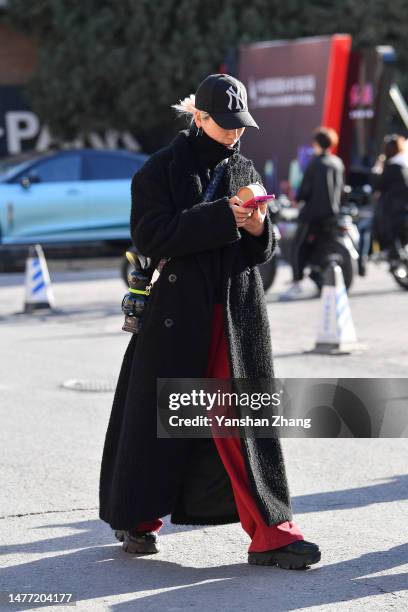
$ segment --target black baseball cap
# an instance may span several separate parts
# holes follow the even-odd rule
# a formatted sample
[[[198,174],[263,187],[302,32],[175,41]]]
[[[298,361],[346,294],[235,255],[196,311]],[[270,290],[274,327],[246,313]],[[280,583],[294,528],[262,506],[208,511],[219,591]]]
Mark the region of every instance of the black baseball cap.
[[[225,129],[234,129],[244,127],[254,127],[259,129],[259,127],[249,112],[247,102],[247,93],[244,84],[237,79],[227,74],[211,74],[202,81],[197,90],[195,96],[195,107],[200,110],[206,111],[217,124]]]

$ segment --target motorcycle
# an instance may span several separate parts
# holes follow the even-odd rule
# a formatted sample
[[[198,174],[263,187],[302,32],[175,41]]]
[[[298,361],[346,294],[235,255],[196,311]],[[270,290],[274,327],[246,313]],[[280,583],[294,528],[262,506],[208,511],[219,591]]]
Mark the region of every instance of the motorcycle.
[[[389,265],[389,270],[394,279],[401,288],[408,291],[408,211],[404,212],[399,220],[394,226],[393,236],[390,243],[386,245],[382,245],[382,249],[372,255],[372,260],[376,263],[386,261]]]
[[[402,212],[397,220],[393,222],[394,229],[390,244],[382,244],[379,236],[372,239],[373,229],[374,207],[371,185],[365,183],[353,187],[346,185],[345,190],[348,206],[353,209],[357,209],[357,213],[353,213],[353,220],[356,225],[360,236],[358,248],[359,255],[358,264],[359,276],[365,276],[367,272],[367,263],[370,259],[373,263],[388,262],[390,273],[401,288],[408,291],[408,211]]]
[[[311,269],[310,277],[315,283],[320,293],[323,286],[323,279],[325,271],[330,262],[334,261],[341,267],[343,275],[346,291],[350,288],[357,270],[359,255],[358,249],[360,236],[357,227],[353,221],[353,217],[357,211],[351,207],[343,206],[334,221],[330,219],[322,223],[318,232],[311,231],[307,239],[312,244],[312,248],[308,263]]]
[[[318,228],[311,227],[306,240],[308,251],[306,266],[309,270],[309,276],[316,285],[320,294],[323,284],[324,272],[331,261],[336,261],[342,269],[346,290],[350,288],[356,271],[359,258],[358,248],[360,236],[357,228],[353,221],[356,210],[352,207],[343,206],[335,220],[330,219],[320,224]],[[285,196],[281,196],[270,205],[270,212],[272,220],[280,235],[284,235],[287,240],[293,237],[294,231],[293,227],[298,215],[298,210],[291,207],[290,202]],[[276,278],[277,262],[276,255],[271,261],[261,265],[260,270],[264,283],[265,292],[269,289]],[[290,255],[286,255],[285,259],[290,259]]]

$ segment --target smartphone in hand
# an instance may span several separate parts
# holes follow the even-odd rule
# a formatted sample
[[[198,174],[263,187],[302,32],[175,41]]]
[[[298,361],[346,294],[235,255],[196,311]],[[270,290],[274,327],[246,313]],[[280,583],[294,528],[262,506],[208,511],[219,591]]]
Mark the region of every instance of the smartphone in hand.
[[[274,194],[267,194],[269,195],[257,196],[256,196],[246,201],[242,204],[242,207],[247,208],[254,209],[258,208],[260,204],[264,203],[268,203],[276,198]]]

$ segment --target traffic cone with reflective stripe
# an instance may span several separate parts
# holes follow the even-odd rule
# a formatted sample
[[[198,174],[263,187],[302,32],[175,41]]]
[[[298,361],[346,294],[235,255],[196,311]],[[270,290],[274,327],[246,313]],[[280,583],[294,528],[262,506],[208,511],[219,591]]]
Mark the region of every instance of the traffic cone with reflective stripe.
[[[25,281],[25,298],[24,313],[30,313],[39,309],[47,309],[52,310],[56,307],[46,260],[41,245],[37,245],[30,247],[28,259],[26,260]]]
[[[360,350],[364,347],[357,342],[357,338],[349,304],[347,291],[345,286],[341,267],[334,261],[329,264],[324,274],[323,285],[320,304],[321,304],[321,314],[315,347],[310,351],[306,351],[312,353],[316,353],[337,355],[342,354],[348,354],[356,350]]]

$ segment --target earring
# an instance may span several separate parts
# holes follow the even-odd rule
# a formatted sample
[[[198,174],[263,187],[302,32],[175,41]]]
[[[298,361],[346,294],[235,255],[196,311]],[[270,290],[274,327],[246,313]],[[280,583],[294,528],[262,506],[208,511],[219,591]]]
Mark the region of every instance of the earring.
[[[197,137],[201,136],[203,132],[202,128],[200,127],[199,129],[197,126],[196,135]]]

